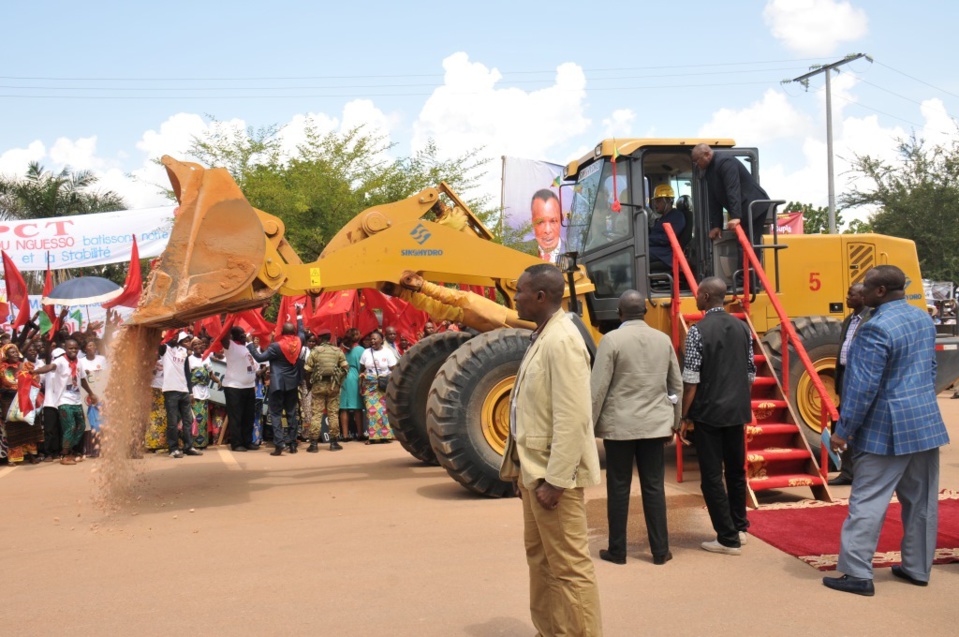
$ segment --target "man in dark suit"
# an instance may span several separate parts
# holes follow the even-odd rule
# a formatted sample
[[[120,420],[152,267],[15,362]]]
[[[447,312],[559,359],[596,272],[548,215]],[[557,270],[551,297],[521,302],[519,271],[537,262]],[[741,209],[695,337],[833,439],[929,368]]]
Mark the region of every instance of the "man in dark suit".
[[[846,306],[854,311],[842,321],[840,337],[840,352],[836,367],[834,379],[836,396],[841,399],[844,375],[848,360],[848,353],[859,326],[870,318],[872,311],[864,303],[862,293],[862,283],[855,283],[848,288],[846,300]],[[829,486],[842,486],[851,484],[853,476],[853,453],[848,449],[842,453],[840,475],[829,481]]]
[[[905,301],[905,275],[898,267],[885,265],[875,267],[866,274],[863,283],[864,304],[876,309],[871,319],[860,326],[850,349],[843,389],[843,407],[829,446],[836,452],[853,447],[856,465],[847,518],[843,524],[838,569],[846,574],[839,578],[823,578],[823,584],[832,589],[868,596],[874,595],[872,562],[891,497],[895,493],[902,505],[902,566],[892,566],[893,575],[914,585],[927,586],[936,547],[938,515],[939,447],[950,442],[936,399],[935,326],[926,312]]]
[[[726,208],[729,218],[725,228],[733,229],[747,218],[750,202],[762,199],[769,199],[768,195],[742,163],[733,156],[715,156],[711,148],[706,144],[698,144],[691,152],[692,162],[702,173],[708,187],[708,208],[710,224],[709,238],[715,240],[720,237],[723,225],[722,209]],[[753,208],[752,231],[751,239],[753,244],[760,244],[768,208],[764,205],[758,205]]]
[[[274,435],[274,450],[271,455],[281,456],[284,448],[289,448],[290,453],[297,453],[298,414],[298,391],[301,375],[300,354],[303,343],[302,337],[297,335],[295,326],[291,323],[285,323],[282,328],[282,332],[264,352],[260,352],[255,345],[249,343],[248,348],[255,361],[263,363],[270,362],[270,390],[269,403]],[[283,427],[282,415],[286,413],[286,428]]]

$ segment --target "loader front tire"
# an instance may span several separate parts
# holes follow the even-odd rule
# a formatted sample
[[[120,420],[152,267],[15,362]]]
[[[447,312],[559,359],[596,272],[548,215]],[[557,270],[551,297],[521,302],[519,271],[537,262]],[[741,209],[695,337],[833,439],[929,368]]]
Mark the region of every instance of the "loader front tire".
[[[814,367],[835,405],[839,405],[835,385],[835,371],[839,355],[841,322],[834,318],[823,316],[808,316],[795,318],[792,323]],[[800,427],[818,460],[821,446],[820,397],[798,355],[791,346],[789,353],[789,402],[800,421]],[[782,380],[782,334],[778,325],[763,336],[763,343],[770,354],[770,363],[778,376]]]
[[[452,353],[471,338],[473,334],[458,332],[445,332],[428,336],[415,344],[400,359],[392,374],[386,393],[386,403],[391,427],[396,438],[413,457],[427,464],[435,465],[439,464],[431,447],[426,422],[427,404],[431,386],[438,370]]]
[[[512,485],[499,479],[499,470],[509,430],[509,405],[511,391],[522,359],[529,345],[530,331],[504,328],[476,336],[456,350],[440,368],[432,385],[427,406],[427,427],[432,448],[439,462],[455,480],[472,492],[490,497],[512,496]]]

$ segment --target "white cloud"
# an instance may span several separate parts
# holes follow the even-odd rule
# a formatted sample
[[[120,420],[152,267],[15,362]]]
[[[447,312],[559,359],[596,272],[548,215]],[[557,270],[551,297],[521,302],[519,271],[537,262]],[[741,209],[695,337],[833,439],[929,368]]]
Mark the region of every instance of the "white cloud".
[[[741,110],[726,108],[716,111],[708,122],[699,129],[699,137],[734,137],[739,145],[753,145],[762,144],[776,139],[799,136],[811,129],[811,119],[791,104],[788,97],[780,91],[768,89],[761,100]]]
[[[41,141],[37,140],[32,142],[25,148],[15,148],[6,151],[0,155],[0,175],[10,177],[24,173],[31,162],[42,160],[46,155],[46,147]]]
[[[444,156],[453,156],[484,146],[484,154],[494,158],[503,155],[540,159],[549,158],[553,151],[572,138],[588,130],[590,122],[584,115],[586,78],[582,70],[577,64],[567,63],[557,67],[554,85],[530,92],[516,88],[496,88],[502,76],[499,71],[469,60],[466,53],[456,53],[443,60],[445,72],[444,85],[436,89],[424,105],[415,123],[412,144],[414,150],[420,149],[431,139],[435,140]]]
[[[96,156],[97,137],[93,136],[74,140],[63,137],[57,139],[49,151],[49,157],[56,165],[68,166],[75,171],[90,170],[102,167],[104,161]]]
[[[603,119],[602,122],[604,129],[603,138],[629,137],[632,136],[632,125],[636,118],[636,113],[631,109],[617,109],[608,117]]]
[[[779,40],[790,50],[800,55],[823,56],[833,54],[840,43],[855,41],[865,36],[868,31],[868,19],[865,11],[854,7],[850,2],[833,0],[770,0],[766,5],[763,12],[764,21],[770,28],[772,35]]]

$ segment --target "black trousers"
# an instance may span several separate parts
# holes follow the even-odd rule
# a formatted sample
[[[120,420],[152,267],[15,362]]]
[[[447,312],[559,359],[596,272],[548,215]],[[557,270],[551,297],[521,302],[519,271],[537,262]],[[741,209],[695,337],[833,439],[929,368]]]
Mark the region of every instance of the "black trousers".
[[[609,532],[609,552],[616,557],[625,557],[627,545],[627,522],[634,460],[638,470],[645,522],[651,553],[655,556],[665,556],[669,551],[664,480],[665,474],[664,445],[670,438],[628,440],[603,440],[606,455],[607,509]]]
[[[179,440],[178,433],[183,436],[185,450],[193,447],[192,428],[194,417],[190,392],[168,391],[163,392],[165,409],[167,417],[167,439],[168,447],[171,452],[179,448]],[[182,421],[182,432],[178,432],[178,425]]]
[[[61,454],[62,448],[62,433],[59,421],[59,411],[57,407],[43,407],[42,413],[44,437],[43,450],[44,455],[55,458]]]
[[[740,547],[739,533],[747,530],[749,525],[746,515],[746,483],[744,425],[716,427],[696,422],[694,428],[694,439],[701,472],[701,488],[713,526],[720,544],[729,547]]]
[[[235,388],[225,387],[224,392],[228,422],[228,429],[230,444],[233,448],[241,446],[248,448],[253,445],[253,433],[256,402],[255,388]]]
[[[298,419],[298,389],[294,387],[293,389],[271,391],[269,397],[269,407],[271,418],[275,445],[288,447],[296,445],[299,428]],[[286,426],[284,429],[282,417],[286,413]]]

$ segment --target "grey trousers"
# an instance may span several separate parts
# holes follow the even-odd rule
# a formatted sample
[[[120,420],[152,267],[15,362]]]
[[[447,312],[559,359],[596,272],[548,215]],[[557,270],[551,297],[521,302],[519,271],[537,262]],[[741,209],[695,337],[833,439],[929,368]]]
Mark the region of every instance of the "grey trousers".
[[[938,522],[939,448],[923,452],[898,456],[888,456],[857,452],[855,456],[855,470],[849,503],[849,514],[843,525],[838,570],[852,577],[873,579],[872,561],[891,497],[895,491],[901,504],[904,535],[901,546],[902,566],[908,575],[920,581],[928,581],[935,552]]]

